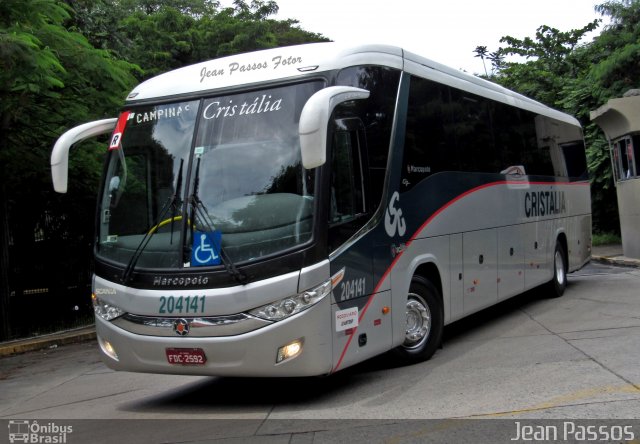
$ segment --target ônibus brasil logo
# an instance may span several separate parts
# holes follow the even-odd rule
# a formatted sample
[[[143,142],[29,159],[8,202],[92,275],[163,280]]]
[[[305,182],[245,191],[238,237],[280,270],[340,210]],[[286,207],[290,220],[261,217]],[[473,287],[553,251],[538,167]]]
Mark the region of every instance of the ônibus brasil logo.
[[[62,444],[67,443],[67,438],[73,431],[73,427],[69,425],[60,425],[50,422],[43,424],[39,424],[38,421],[20,420],[9,420],[8,426],[9,442],[13,444],[18,442],[27,443],[41,443]]]

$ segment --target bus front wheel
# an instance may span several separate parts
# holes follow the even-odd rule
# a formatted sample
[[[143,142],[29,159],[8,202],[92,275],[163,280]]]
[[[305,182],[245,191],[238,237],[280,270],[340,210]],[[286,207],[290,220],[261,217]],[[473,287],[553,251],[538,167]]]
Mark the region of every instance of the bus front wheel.
[[[404,342],[393,351],[405,362],[410,363],[424,361],[431,358],[441,343],[444,322],[442,306],[438,291],[428,280],[416,276],[412,280],[406,302],[406,321]]]

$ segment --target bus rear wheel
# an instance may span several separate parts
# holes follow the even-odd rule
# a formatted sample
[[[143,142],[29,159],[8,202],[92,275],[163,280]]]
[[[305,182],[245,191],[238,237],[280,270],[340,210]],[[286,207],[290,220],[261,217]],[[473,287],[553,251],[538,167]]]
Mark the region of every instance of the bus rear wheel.
[[[429,281],[420,277],[413,277],[407,297],[405,335],[404,342],[393,351],[403,361],[407,363],[421,362],[430,359],[441,344],[443,328],[443,310],[438,291]]]
[[[553,268],[553,277],[547,286],[551,297],[559,297],[563,295],[567,285],[567,268],[566,255],[563,247],[561,243],[557,241],[554,253]]]

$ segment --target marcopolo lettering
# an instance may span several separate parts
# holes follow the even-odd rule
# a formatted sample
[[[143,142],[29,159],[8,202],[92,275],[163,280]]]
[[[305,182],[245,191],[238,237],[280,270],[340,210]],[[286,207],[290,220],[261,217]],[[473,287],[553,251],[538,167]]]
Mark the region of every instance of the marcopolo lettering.
[[[425,174],[431,173],[431,167],[429,166],[420,166],[408,165],[407,168],[407,172],[410,173],[421,173]]]
[[[566,213],[566,202],[565,193],[562,191],[537,191],[533,192],[525,192],[524,205],[525,213],[526,217],[533,217],[555,215]]]
[[[154,276],[153,281],[153,286],[175,286],[188,287],[192,286],[205,285],[209,283],[209,278],[205,276],[181,277],[176,276],[170,277]]]

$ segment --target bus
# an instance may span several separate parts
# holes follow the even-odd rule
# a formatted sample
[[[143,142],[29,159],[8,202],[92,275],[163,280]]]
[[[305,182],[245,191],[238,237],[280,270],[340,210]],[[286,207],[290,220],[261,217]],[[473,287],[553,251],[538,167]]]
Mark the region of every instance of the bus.
[[[564,294],[568,274],[590,261],[591,228],[590,192],[581,126],[576,119],[483,79],[471,76],[396,47],[380,45],[344,46],[332,42],[265,50],[216,59],[174,70],[140,83],[128,96],[119,117],[88,123],[68,131],[57,140],[51,159],[54,188],[66,192],[69,148],[76,142],[100,134],[111,134],[97,206],[93,302],[98,342],[105,363],[114,370],[171,374],[231,376],[299,376],[328,375],[388,351],[404,364],[428,360],[440,346],[445,325],[540,285],[551,297]]]

